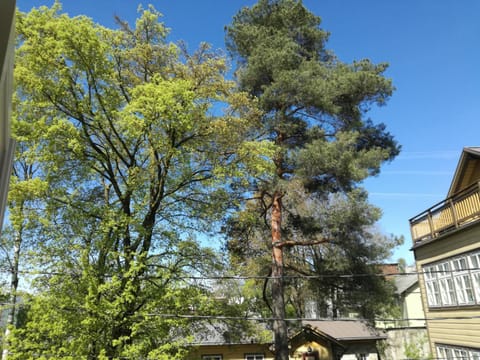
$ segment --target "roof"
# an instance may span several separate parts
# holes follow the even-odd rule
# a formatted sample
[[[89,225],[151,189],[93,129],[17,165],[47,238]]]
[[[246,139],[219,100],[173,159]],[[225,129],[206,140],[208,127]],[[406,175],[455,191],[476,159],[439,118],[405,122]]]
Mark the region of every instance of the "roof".
[[[253,344],[258,342],[254,335],[248,334],[243,328],[235,328],[225,323],[219,322],[214,323],[207,323],[199,324],[198,328],[194,332],[194,339],[191,343],[191,345],[214,345]]]
[[[406,275],[395,277],[396,294],[403,294],[413,286],[418,283],[418,275],[416,274],[404,274]]]
[[[303,326],[309,326],[315,330],[324,333],[333,338],[339,341],[356,340],[373,340],[386,339],[385,335],[380,333],[372,327],[363,321],[351,320],[320,320],[318,321],[313,321],[303,322]]]
[[[454,174],[453,178],[447,197],[449,197],[461,190],[467,187],[480,179],[480,147],[464,147],[462,152]]]

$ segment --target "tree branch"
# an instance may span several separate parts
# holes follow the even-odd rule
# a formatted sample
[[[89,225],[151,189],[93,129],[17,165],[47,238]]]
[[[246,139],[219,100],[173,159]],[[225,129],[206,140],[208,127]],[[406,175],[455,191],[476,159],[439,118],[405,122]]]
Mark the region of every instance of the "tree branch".
[[[329,243],[333,240],[329,239],[318,239],[320,240],[306,241],[292,241],[294,240],[286,241],[282,241],[274,243],[273,244],[274,247],[279,248],[289,247],[296,246],[309,246],[327,243]]]

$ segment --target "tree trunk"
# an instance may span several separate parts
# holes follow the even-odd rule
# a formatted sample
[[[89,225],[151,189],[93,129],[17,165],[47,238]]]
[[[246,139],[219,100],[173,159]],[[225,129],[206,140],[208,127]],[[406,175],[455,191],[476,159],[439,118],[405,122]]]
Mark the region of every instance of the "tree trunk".
[[[9,309],[4,337],[3,342],[2,360],[7,360],[9,352],[9,343],[10,331],[11,327],[15,325],[15,318],[17,297],[18,279],[18,274],[21,245],[22,237],[21,232],[17,232],[15,236],[14,245],[14,249],[13,260],[11,266],[10,294],[9,297]]]
[[[281,193],[275,192],[273,200],[271,221],[272,241],[272,306],[274,322],[273,323],[275,354],[275,360],[288,360],[289,356],[287,327],[285,319],[284,285],[283,282],[283,247],[276,246],[281,242],[281,230],[282,210]]]

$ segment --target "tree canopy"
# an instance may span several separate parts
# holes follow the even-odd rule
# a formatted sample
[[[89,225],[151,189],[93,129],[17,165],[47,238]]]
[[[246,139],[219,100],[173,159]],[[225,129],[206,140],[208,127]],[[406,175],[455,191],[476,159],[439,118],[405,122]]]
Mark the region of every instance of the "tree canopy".
[[[377,174],[383,162],[393,159],[400,148],[382,123],[376,124],[365,116],[372,105],[384,105],[393,91],[391,80],[385,77],[386,63],[375,64],[365,59],[348,64],[341,61],[327,47],[328,33],[320,28],[320,18],[312,13],[298,0],[259,0],[255,5],[241,9],[227,29],[227,47],[238,64],[236,73],[241,89],[257,97],[264,114],[262,121],[264,138],[274,142],[278,149],[274,158],[275,170],[267,182],[264,178],[256,183],[255,196],[258,203],[244,210],[257,209],[270,225],[271,236],[272,266],[271,296],[274,325],[276,359],[288,360],[287,325],[285,321],[284,257],[286,249],[296,245],[306,246],[346,241],[330,230],[331,224],[311,213],[302,213],[297,211],[308,198],[327,202],[334,193],[348,194],[356,189],[366,177]],[[344,221],[349,219],[342,215]]]
[[[13,133],[19,144],[10,196],[11,237],[6,237],[8,246],[29,245],[28,260],[35,270],[31,297],[25,297],[26,317],[10,336],[6,347],[12,360],[34,357],[71,359],[182,358],[193,335],[202,329],[203,322],[174,314],[226,315],[272,312],[276,359],[288,360],[286,311],[304,316],[297,290],[329,303],[339,311],[354,309],[366,316],[373,316],[383,302],[344,301],[343,294],[358,294],[366,288],[382,294],[388,290],[381,281],[326,281],[323,277],[307,285],[285,278],[285,273],[336,275],[342,272],[378,273],[375,266],[395,244],[395,239],[380,235],[373,227],[381,212],[369,204],[362,180],[379,173],[381,165],[398,155],[399,146],[384,125],[366,117],[371,106],[383,106],[395,89],[385,74],[387,64],[373,64],[368,58],[348,64],[338,59],[327,47],[328,33],[320,28],[320,19],[297,0],[260,0],[254,6],[241,9],[226,30],[227,48],[238,64],[234,80],[228,80],[228,59],[203,44],[194,52],[167,41],[168,31],[155,7],[140,8],[135,25],[117,18],[117,29],[105,28],[86,16],[71,17],[63,13],[60,3],[17,14],[17,34]],[[230,259],[254,274],[269,277],[262,296],[271,309],[265,310],[256,298],[255,280],[246,280],[247,301],[216,301],[214,287],[220,296],[225,285],[197,279],[224,272],[221,256],[212,248],[213,233],[222,223],[227,233]],[[318,291],[330,292],[330,297],[319,298]]]
[[[187,326],[184,320],[169,318],[168,314],[187,313],[193,308],[208,314],[217,311],[205,286],[188,280],[185,274],[215,273],[219,264],[212,249],[202,246],[195,236],[200,232],[209,230],[237,200],[227,183],[245,172],[262,173],[269,165],[265,158],[271,150],[269,141],[258,143],[254,137],[261,117],[255,101],[246,93],[238,91],[235,83],[226,79],[226,59],[212,51],[204,44],[192,54],[182,47],[166,42],[167,29],[160,20],[161,14],[152,7],[141,10],[134,27],[118,18],[118,30],[107,29],[84,16],[71,17],[61,12],[61,4],[55,3],[51,8],[41,7],[28,13],[18,13],[17,22],[18,39],[15,78],[17,89],[15,138],[39,136],[38,143],[29,150],[38,178],[45,183],[42,216],[43,235],[36,244],[36,266],[44,275],[37,275],[34,285],[39,294],[31,300],[26,325],[15,331],[10,353],[13,358],[36,356],[89,359],[122,357],[135,358],[142,356],[172,357],[181,356],[181,344],[188,341],[193,325]],[[13,181],[26,180],[13,177]]]

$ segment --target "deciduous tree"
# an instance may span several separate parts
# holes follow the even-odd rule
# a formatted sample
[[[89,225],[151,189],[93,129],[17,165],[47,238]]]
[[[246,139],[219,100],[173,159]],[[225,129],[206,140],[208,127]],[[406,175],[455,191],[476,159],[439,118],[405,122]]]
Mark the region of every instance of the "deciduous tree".
[[[225,80],[226,60],[203,45],[192,54],[166,41],[167,29],[159,20],[160,15],[154,8],[143,10],[133,27],[118,18],[119,30],[104,28],[83,15],[72,18],[62,12],[58,2],[52,8],[42,7],[17,17],[18,44],[15,74],[19,93],[37,112],[50,115],[37,120],[47,126],[43,139],[44,145],[37,159],[48,184],[45,211],[45,236],[38,248],[37,266],[44,275],[37,277],[35,285],[39,295],[32,300],[27,325],[16,332],[14,358],[40,356],[70,358],[139,358],[147,356],[175,358],[182,355],[179,339],[188,340],[189,327],[184,320],[168,317],[173,314],[195,311],[207,313],[215,309],[205,288],[185,278],[186,273],[201,274],[216,267],[212,251],[201,247],[195,237],[198,232],[210,229],[236,199],[228,185],[229,179],[240,178],[244,172],[261,173],[269,166],[267,159],[272,145],[267,141],[260,143],[253,138],[261,118],[255,102],[247,93],[238,92],[234,82]]]

